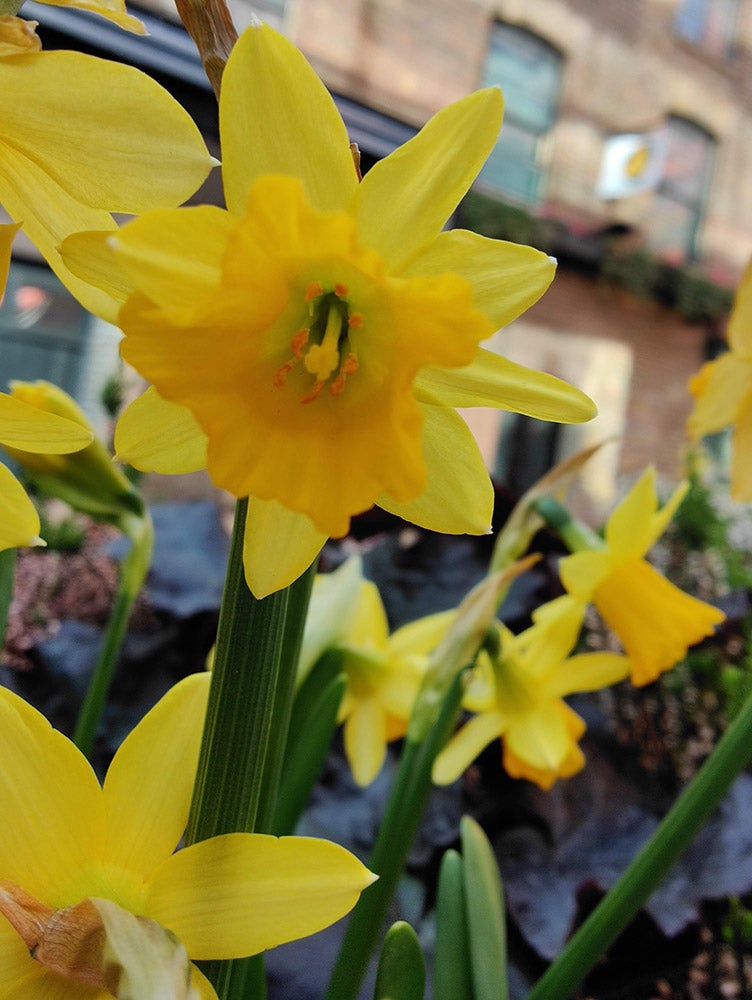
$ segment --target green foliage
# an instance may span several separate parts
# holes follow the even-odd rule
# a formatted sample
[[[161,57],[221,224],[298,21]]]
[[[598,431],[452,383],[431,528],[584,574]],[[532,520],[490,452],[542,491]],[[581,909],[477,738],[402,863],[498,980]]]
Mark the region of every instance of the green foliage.
[[[417,935],[408,922],[399,921],[390,928],[385,938],[380,955],[374,996],[375,1000],[423,1000],[426,980],[425,965]]]

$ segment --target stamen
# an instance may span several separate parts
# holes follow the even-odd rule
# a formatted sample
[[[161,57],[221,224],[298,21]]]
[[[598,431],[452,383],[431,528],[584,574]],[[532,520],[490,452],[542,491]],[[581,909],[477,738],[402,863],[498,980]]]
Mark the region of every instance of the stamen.
[[[330,308],[324,335],[320,344],[313,344],[305,354],[304,363],[307,371],[316,376],[318,380],[326,381],[339,364],[340,358],[338,347],[342,324],[342,317],[339,309]]]
[[[363,324],[363,319],[362,314],[358,313],[352,313],[348,319],[348,326],[355,329],[360,329]]]
[[[305,294],[305,301],[310,302],[323,295],[323,285],[319,282],[311,282],[307,287]]]
[[[300,399],[300,403],[310,403],[317,399],[326,383],[326,380],[317,380],[311,391]]]
[[[276,388],[281,389],[285,384],[289,373],[295,365],[295,361],[291,361],[283,365],[274,373],[273,382]]]
[[[293,337],[290,343],[295,357],[302,358],[304,354],[304,349],[308,341],[310,333],[310,328],[301,328]]]
[[[335,397],[341,394],[345,387],[346,377],[355,373],[358,369],[359,365],[357,357],[352,351],[344,361],[337,376],[330,385],[329,390],[331,395]]]
[[[346,298],[349,292],[348,286],[339,283],[334,285],[334,292],[339,298],[344,299]]]

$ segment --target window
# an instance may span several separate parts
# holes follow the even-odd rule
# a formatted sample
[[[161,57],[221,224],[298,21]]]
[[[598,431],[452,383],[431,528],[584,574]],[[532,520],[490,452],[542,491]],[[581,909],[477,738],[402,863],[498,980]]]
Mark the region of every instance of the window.
[[[683,118],[671,115],[666,124],[668,142],[663,177],[654,195],[648,228],[648,242],[667,259],[677,264],[696,257],[697,239],[711,178],[715,144],[711,135],[702,128]]]
[[[677,10],[674,25],[677,34],[715,56],[723,57],[731,51],[734,42],[739,10],[739,0],[682,0]]]
[[[525,30],[497,22],[492,29],[483,86],[500,85],[505,101],[504,121],[500,137],[480,176],[482,184],[492,190],[512,197],[526,204],[534,204],[542,199],[545,176],[545,141],[555,118],[561,67],[561,55],[543,40]]]

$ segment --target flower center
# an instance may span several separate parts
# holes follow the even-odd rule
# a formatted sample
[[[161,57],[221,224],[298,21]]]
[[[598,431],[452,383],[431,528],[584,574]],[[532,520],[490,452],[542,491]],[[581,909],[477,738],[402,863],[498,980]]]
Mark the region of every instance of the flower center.
[[[358,360],[351,341],[351,331],[359,329],[362,325],[362,314],[351,312],[347,298],[348,289],[345,285],[335,284],[332,290],[326,291],[320,282],[311,282],[306,289],[305,299],[308,304],[309,323],[296,332],[290,342],[292,357],[274,373],[274,385],[281,389],[286,383],[289,373],[302,361],[303,367],[314,379],[311,389],[301,397],[300,403],[310,403],[317,399],[326,385],[331,396],[338,397],[344,390],[347,377],[358,371]]]

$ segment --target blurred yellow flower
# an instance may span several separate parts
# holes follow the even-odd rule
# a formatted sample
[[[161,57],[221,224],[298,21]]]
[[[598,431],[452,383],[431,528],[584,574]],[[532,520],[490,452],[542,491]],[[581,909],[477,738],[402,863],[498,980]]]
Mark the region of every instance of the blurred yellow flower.
[[[727,331],[730,351],[705,364],[690,381],[689,388],[695,399],[694,408],[688,419],[687,428],[690,438],[695,442],[705,435],[717,432],[728,426],[733,426],[730,490],[732,498],[738,501],[752,501],[752,261],[746,269],[737,292]]]
[[[43,412],[29,403],[0,392],[0,445],[17,454],[64,454],[82,449],[93,439],[90,429],[62,416]],[[40,523],[36,510],[18,481],[4,465],[0,464],[0,550],[13,547],[31,545],[39,542]]]
[[[304,679],[318,658],[328,650],[338,650],[342,655],[341,669],[348,680],[337,720],[344,725],[344,749],[355,781],[364,788],[377,777],[385,760],[387,744],[404,736],[421,682],[429,653],[444,632],[430,626],[433,621],[446,616],[432,616],[403,626],[390,635],[385,611],[377,586],[363,578],[360,559],[353,557],[332,573],[316,576],[300,658],[300,681]]]
[[[72,398],[62,389],[46,381],[40,380],[34,382],[11,381],[11,399],[24,403],[42,413],[57,416],[79,426],[88,437],[88,443],[74,452],[63,454],[38,450],[34,453],[8,446],[6,450],[22,469],[28,478],[47,495],[58,497],[77,509],[99,520],[123,526],[124,531],[129,520],[143,514],[143,503],[123,473],[113,462],[110,454],[94,433],[86,415]]]
[[[504,768],[512,777],[527,779],[548,790],[558,778],[569,777],[583,767],[585,758],[577,743],[587,728],[582,720],[562,699],[573,693],[597,690],[624,679],[629,673],[629,660],[615,653],[599,652],[569,656],[578,636],[584,609],[580,603],[566,596],[541,607],[534,616],[534,625],[515,636],[501,622],[495,625],[498,642],[498,653],[482,651],[463,701],[464,707],[475,714],[451,738],[434,763],[433,779],[436,784],[447,784],[457,779],[493,739],[502,738]]]
[[[492,149],[502,117],[502,96],[496,88],[473,94],[438,113],[415,138],[373,167],[359,185],[343,121],[323,85],[294,45],[265,25],[249,27],[234,48],[223,75],[220,116],[226,210],[204,207],[149,213],[124,228],[111,243],[115,261],[135,290],[118,317],[125,336],[121,352],[157,388],[118,429],[117,454],[137,466],[177,472],[170,434],[154,445],[153,423],[164,430],[169,422],[162,401],[173,407],[183,458],[205,462],[213,481],[238,497],[250,497],[245,566],[250,589],[259,597],[290,583],[312,562],[328,535],[346,535],[351,517],[377,504],[414,522],[440,531],[484,533],[490,525],[493,495],[479,449],[454,407],[475,405],[496,406],[563,421],[589,420],[595,410],[588,397],[551,376],[526,370],[479,348],[479,342],[520,314],[542,294],[553,276],[554,262],[538,251],[460,231],[440,231]],[[193,445],[189,446],[188,423],[180,408],[192,413]]]
[[[57,248],[68,235],[81,230],[116,230],[112,212],[133,214],[159,207],[177,205],[191,195],[206,177],[213,162],[193,121],[171,96],[151,78],[132,67],[71,51],[41,52],[32,23],[5,14],[0,21],[0,205],[39,249],[57,275],[86,308],[114,321],[118,305],[109,293],[74,275],[63,262]],[[119,2],[81,4],[122,21]]]
[[[324,928],[348,912],[373,877],[356,858],[334,843],[312,839],[237,833],[215,837],[175,852],[187,820],[210,678],[198,673],[177,684],[125,739],[110,767],[102,789],[84,756],[34,709],[10,691],[0,688],[0,811],[14,822],[5,824],[0,847],[0,949],[3,997],[12,1000],[54,996],[60,1000],[106,1000],[111,996],[97,950],[91,947],[70,958],[80,914],[92,913],[86,902],[106,900],[129,913],[152,920],[178,938],[192,960],[244,957]],[[194,965],[190,979],[201,1000],[217,1000],[213,988]]]
[[[643,558],[664,530],[685,495],[688,484],[680,485],[666,504],[659,510],[655,487],[655,469],[647,469],[628,494],[614,510],[606,525],[603,548],[577,552],[563,559],[560,565],[560,575],[565,588],[580,601],[593,603],[605,621],[618,636],[631,662],[633,684],[643,685],[651,682],[682,659],[690,646],[712,633],[715,626],[726,618],[720,610],[684,593],[666,579]]]

